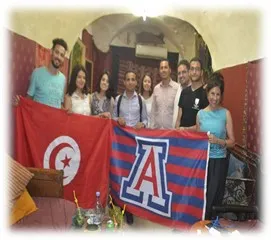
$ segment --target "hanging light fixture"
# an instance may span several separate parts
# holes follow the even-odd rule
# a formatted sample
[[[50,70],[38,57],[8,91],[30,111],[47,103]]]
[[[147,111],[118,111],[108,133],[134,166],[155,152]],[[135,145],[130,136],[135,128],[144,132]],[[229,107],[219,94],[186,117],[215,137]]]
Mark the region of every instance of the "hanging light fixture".
[[[144,8],[143,12],[143,16],[142,14],[143,20],[144,21],[146,21],[147,14],[146,16],[146,10]]]
[[[165,10],[165,9],[158,5],[158,6],[153,5],[148,2],[144,2],[144,6],[143,8],[141,4],[138,4],[134,5],[131,7],[131,11],[134,16],[138,16],[143,18],[143,21],[146,21],[147,17],[158,17],[159,15],[163,15],[163,13]]]

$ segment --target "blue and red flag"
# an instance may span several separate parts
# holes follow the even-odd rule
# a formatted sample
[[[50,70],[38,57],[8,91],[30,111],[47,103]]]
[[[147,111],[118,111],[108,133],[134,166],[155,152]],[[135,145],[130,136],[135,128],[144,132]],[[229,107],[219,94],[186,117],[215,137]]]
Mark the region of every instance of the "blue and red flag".
[[[209,147],[207,134],[205,133],[170,130],[156,130],[144,129],[138,130],[128,127],[122,128],[113,122],[112,143],[112,152],[110,161],[110,173],[111,193],[116,203],[120,206],[126,205],[126,209],[135,215],[166,226],[185,229],[190,227],[196,222],[204,219],[206,200],[207,169],[208,163],[208,151]]]
[[[94,207],[95,201],[95,192],[100,189],[103,203],[106,202],[109,178],[108,174],[110,169],[111,194],[120,207],[127,203],[127,210],[142,218],[175,228],[190,228],[193,223],[203,219],[204,214],[208,156],[208,138],[206,133],[189,132],[173,130],[154,130],[146,129],[136,130],[130,127],[120,128],[115,121],[74,114],[68,114],[62,110],[49,107],[24,98],[22,98],[19,105],[16,109],[16,160],[28,167],[37,167],[63,169],[64,173],[64,198],[73,200],[73,190],[75,190],[81,207],[86,208]]]

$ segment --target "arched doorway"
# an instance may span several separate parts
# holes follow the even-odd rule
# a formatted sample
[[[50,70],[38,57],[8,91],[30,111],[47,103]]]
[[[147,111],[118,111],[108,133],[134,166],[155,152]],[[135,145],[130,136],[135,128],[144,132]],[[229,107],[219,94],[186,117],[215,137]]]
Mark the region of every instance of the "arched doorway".
[[[177,65],[179,60],[184,59],[190,60],[192,57],[197,56],[202,60],[203,65],[207,72],[212,72],[212,62],[210,53],[207,45],[201,36],[191,24],[187,22],[177,18],[166,16],[161,16],[154,18],[148,18],[144,21],[142,17],[136,17],[131,14],[111,14],[99,18],[85,27],[82,32],[82,41],[85,45],[86,51],[86,63],[93,62],[93,77],[91,80],[91,91],[94,91],[98,76],[105,68],[111,72],[112,79],[116,88],[116,93],[121,93],[123,89],[122,81],[124,72],[129,68],[137,72],[139,81],[145,72],[151,72],[154,77],[154,84],[158,83],[160,80],[158,68],[160,58],[169,58],[172,70],[172,79],[177,81]],[[167,55],[164,57],[158,57],[146,52],[142,55],[137,54],[136,46],[139,44],[147,46],[166,49]]]

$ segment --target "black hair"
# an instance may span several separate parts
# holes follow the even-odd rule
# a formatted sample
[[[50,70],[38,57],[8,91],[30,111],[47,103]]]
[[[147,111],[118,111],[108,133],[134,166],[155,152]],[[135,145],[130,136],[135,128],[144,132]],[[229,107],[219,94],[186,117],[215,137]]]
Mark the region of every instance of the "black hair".
[[[132,73],[135,74],[136,81],[137,79],[137,75],[135,71],[131,70],[127,70],[124,75],[124,80],[126,80],[126,77],[128,73]]]
[[[177,68],[181,65],[185,65],[187,68],[188,71],[190,68],[190,63],[185,59],[182,60],[180,60],[180,62],[178,64]]]
[[[202,60],[201,62],[200,58],[196,57],[193,57],[190,61],[190,65],[192,61],[193,62],[199,62],[200,64],[200,65],[202,71]]]
[[[169,69],[170,67],[171,69],[170,64],[170,63],[168,59],[164,58],[165,59],[161,59],[159,65],[160,68],[161,63],[164,61],[168,62]]]
[[[219,88],[221,92],[221,96],[223,96],[224,92],[224,79],[223,75],[219,72],[215,72],[210,75],[206,89],[207,93],[213,88],[215,87],[219,87]]]
[[[114,97],[114,90],[110,76],[110,75],[109,71],[106,70],[105,69],[99,77],[98,80],[96,87],[96,90],[99,94],[101,90],[100,85],[103,75],[106,74],[108,76],[108,80],[109,84],[108,88],[105,93],[105,95],[110,101],[111,97]]]
[[[85,73],[86,77],[86,82],[87,80],[87,74],[86,70],[84,66],[80,64],[76,64],[72,70],[72,71],[69,83],[67,89],[67,94],[71,96],[73,94],[77,87],[76,86],[76,82],[77,76],[80,71],[83,71]],[[88,93],[87,83],[85,83],[85,84],[82,91],[84,95],[85,94],[89,94]]]
[[[66,41],[60,38],[55,38],[55,40],[54,38],[52,42],[53,44],[52,49],[54,49],[56,45],[61,45],[67,52],[68,48]]]

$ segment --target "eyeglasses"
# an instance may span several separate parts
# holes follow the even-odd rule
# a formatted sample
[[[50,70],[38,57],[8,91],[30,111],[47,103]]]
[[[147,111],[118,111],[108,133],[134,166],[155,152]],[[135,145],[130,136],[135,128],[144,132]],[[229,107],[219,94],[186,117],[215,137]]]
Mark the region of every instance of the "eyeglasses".
[[[197,67],[193,68],[195,67],[191,67],[190,70],[191,71],[197,71],[197,72],[201,71],[201,68]]]

